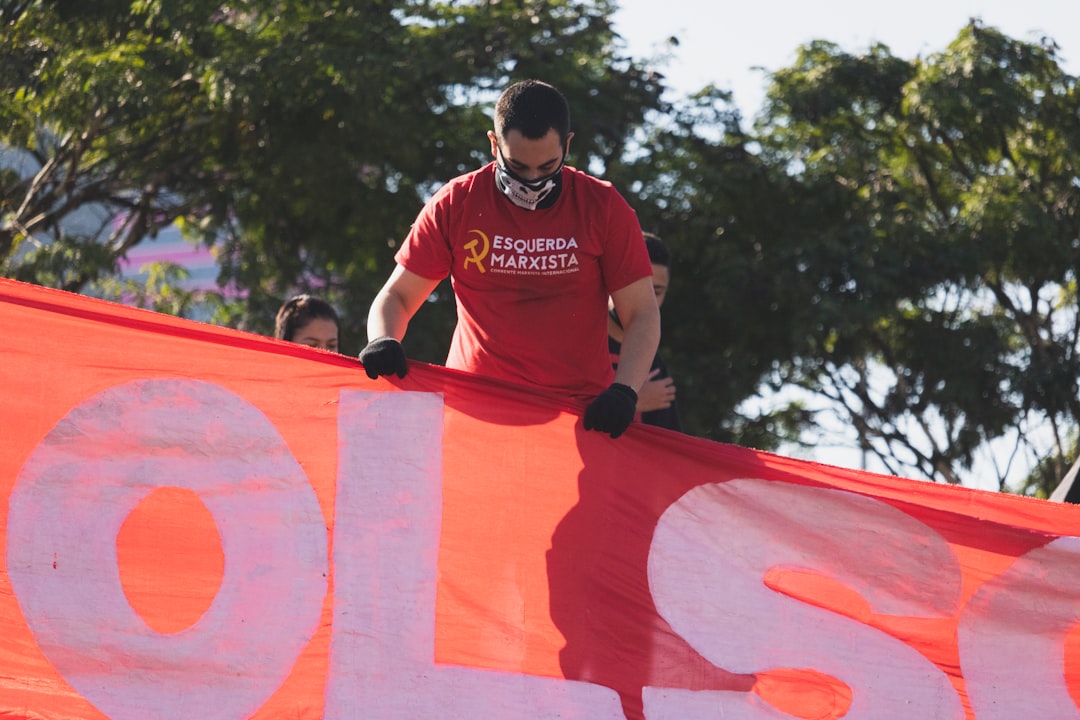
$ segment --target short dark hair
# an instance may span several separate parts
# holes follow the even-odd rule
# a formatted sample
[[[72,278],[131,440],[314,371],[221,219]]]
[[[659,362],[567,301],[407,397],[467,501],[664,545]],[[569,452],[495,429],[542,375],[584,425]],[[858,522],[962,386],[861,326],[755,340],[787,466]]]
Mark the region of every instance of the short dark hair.
[[[652,233],[644,232],[644,237],[649,257],[652,264],[660,265],[666,267],[670,267],[670,251],[666,243],[660,238]]]
[[[526,139],[535,140],[543,138],[551,129],[555,129],[564,145],[570,133],[570,116],[569,105],[560,91],[550,84],[537,80],[531,79],[514,83],[503,91],[496,103],[494,124],[496,133],[500,138],[505,138],[507,133],[512,130],[518,130]]]
[[[340,325],[337,313],[330,304],[318,298],[305,294],[300,294],[290,298],[283,303],[277,314],[275,324],[275,338],[292,342],[297,331],[315,319],[324,319],[333,321],[336,325]]]

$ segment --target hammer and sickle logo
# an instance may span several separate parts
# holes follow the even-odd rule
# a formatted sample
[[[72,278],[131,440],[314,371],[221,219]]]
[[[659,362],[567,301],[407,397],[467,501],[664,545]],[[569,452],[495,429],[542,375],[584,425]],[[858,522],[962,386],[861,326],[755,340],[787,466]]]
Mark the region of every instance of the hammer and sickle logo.
[[[474,229],[469,232],[476,236],[464,244],[464,248],[470,255],[464,259],[464,269],[468,269],[470,263],[474,263],[482,274],[487,271],[482,262],[490,252],[490,242],[488,238],[482,231]]]

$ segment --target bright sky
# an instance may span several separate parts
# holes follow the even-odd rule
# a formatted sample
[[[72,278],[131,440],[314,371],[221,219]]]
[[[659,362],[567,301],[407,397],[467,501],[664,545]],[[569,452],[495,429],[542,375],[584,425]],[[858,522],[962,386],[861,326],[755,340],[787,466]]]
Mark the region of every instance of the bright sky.
[[[615,16],[615,30],[627,41],[630,54],[646,59],[666,50],[665,40],[674,35],[680,42],[664,72],[672,86],[684,95],[711,83],[734,93],[734,99],[748,121],[761,108],[766,82],[761,68],[771,71],[793,64],[797,47],[815,39],[832,41],[848,52],[860,52],[876,41],[886,44],[894,55],[908,59],[943,51],[973,16],[1014,38],[1033,42],[1046,35],[1057,42],[1064,69],[1072,75],[1080,74],[1080,3],[1075,0],[906,0],[902,3],[846,0],[747,2],[722,2],[708,0],[617,0],[620,9]]]

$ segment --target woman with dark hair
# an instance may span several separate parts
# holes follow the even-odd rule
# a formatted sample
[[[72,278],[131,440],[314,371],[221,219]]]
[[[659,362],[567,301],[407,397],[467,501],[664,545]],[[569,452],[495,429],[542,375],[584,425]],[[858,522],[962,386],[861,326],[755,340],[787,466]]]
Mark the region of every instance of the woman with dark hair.
[[[339,322],[336,310],[328,303],[305,293],[291,298],[282,305],[276,316],[275,331],[275,338],[333,352],[338,352],[339,332]]]

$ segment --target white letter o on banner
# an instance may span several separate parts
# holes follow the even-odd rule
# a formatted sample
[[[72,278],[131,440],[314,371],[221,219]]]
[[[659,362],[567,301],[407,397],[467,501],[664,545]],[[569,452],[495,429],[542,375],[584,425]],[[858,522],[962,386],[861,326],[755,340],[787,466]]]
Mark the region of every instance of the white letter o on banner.
[[[328,581],[327,532],[318,500],[304,473],[270,420],[250,403],[218,385],[191,379],[138,380],[111,388],[79,404],[52,429],[24,464],[10,497],[7,533],[7,569],[19,604],[41,650],[67,682],[105,714],[115,719],[197,717],[240,718],[252,715],[281,684],[318,626]],[[220,590],[200,620],[180,633],[162,635],[149,628],[128,603],[120,582],[115,539],[124,521],[141,500],[158,487],[176,487],[194,491],[212,513],[220,534],[225,560]]]

